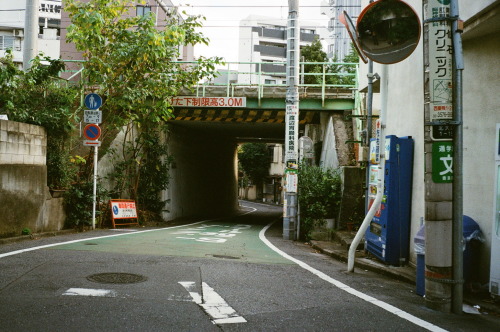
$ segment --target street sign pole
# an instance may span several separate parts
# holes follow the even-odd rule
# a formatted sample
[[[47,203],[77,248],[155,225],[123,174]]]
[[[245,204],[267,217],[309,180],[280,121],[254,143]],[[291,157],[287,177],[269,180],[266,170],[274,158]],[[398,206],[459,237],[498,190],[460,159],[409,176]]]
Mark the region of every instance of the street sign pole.
[[[96,221],[96,210],[97,198],[96,200],[97,194],[97,182],[98,162],[98,146],[94,146],[94,165],[93,186],[93,200],[92,221],[92,227],[93,231],[95,229]]]
[[[100,143],[98,140],[101,134],[101,130],[98,125],[102,120],[102,115],[98,108],[102,106],[102,99],[97,93],[91,93],[86,95],[84,101],[85,105],[89,110],[85,112],[85,121],[91,123],[84,128],[84,135],[89,141],[83,143],[86,145],[94,145],[94,163],[93,186],[93,196],[92,219],[92,229],[95,229],[96,221],[97,190],[98,162],[98,147]]]

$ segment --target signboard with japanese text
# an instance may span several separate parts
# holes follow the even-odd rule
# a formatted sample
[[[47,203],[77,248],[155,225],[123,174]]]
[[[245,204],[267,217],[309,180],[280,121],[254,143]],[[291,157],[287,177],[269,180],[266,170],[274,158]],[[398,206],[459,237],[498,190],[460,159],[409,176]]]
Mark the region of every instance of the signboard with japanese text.
[[[84,110],[84,121],[85,123],[98,124],[102,123],[102,111],[96,110]]]
[[[376,131],[375,137],[370,143],[370,163],[373,164],[379,164],[380,162],[380,137],[382,133],[381,128],[381,121],[377,119],[375,127],[375,133]]]
[[[446,20],[429,22],[429,43],[429,73],[430,95],[430,122],[449,120],[453,119],[452,80],[452,63],[453,52],[451,24]],[[428,19],[433,19],[450,16],[450,6],[449,2],[437,0],[429,0],[426,13]],[[451,140],[453,131],[446,125],[433,125],[431,133],[432,140]],[[441,128],[446,126],[448,128]]]
[[[111,219],[113,228],[116,228],[116,225],[134,225],[138,224],[138,221],[136,205],[134,200],[124,199],[116,199],[114,200],[110,200],[111,215]],[[130,220],[134,218],[136,220]]]
[[[285,142],[285,160],[298,160],[298,143],[299,115],[298,106],[294,105],[286,105],[286,119]]]
[[[61,4],[60,0],[59,3],[55,1],[51,0],[41,0],[39,3],[39,17],[42,18],[56,19],[60,20],[61,18]]]
[[[434,183],[453,183],[453,143],[441,141],[432,143],[432,179]]]
[[[116,201],[112,200],[111,203],[111,207],[113,218],[117,219],[130,218],[137,218],[137,214],[135,202],[133,201]]]
[[[182,96],[172,97],[171,105],[174,107],[246,107],[246,97],[204,97]]]
[[[298,183],[298,174],[295,172],[290,172],[286,173],[286,192],[293,193],[297,193]]]

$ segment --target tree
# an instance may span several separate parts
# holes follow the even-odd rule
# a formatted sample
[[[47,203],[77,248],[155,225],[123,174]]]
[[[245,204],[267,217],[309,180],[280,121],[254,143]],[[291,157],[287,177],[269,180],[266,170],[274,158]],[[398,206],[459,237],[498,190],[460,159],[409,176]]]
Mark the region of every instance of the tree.
[[[77,50],[81,51],[86,60],[85,71],[90,86],[96,87],[106,97],[103,107],[106,123],[114,127],[120,127],[131,122],[148,122],[157,123],[171,118],[170,100],[184,87],[190,87],[202,79],[214,75],[216,64],[220,63],[220,58],[207,59],[201,58],[191,67],[172,61],[179,57],[179,46],[184,45],[208,44],[208,40],[194,29],[203,26],[200,22],[202,16],[190,16],[181,21],[178,17],[172,16],[160,24],[165,30],[157,29],[155,17],[153,12],[143,16],[134,16],[130,12],[134,10],[138,0],[90,0],[87,4],[76,0],[65,0],[64,7],[68,13],[72,23],[68,28],[67,41],[75,44]]]
[[[305,62],[328,62],[327,54],[322,50],[322,45],[319,39],[315,39],[315,40],[312,44],[304,46],[301,50],[301,56]],[[304,67],[304,83],[307,84],[322,84],[322,75],[306,75],[313,73],[323,73],[323,64],[305,64]]]
[[[344,73],[351,74],[355,74],[357,69],[357,67],[353,65],[347,65],[348,62],[349,63],[355,63],[355,64],[359,63],[359,56],[353,44],[351,42],[351,46],[350,53],[344,57],[343,62],[346,63],[345,65],[342,65],[342,70]],[[349,75],[347,76],[343,76],[341,80],[342,80],[343,85],[344,84],[354,85],[356,81],[356,77],[353,75]]]
[[[322,45],[319,39],[317,39],[311,44],[301,48],[301,55],[304,62],[319,62],[324,64],[304,64],[304,71],[305,75],[304,80],[304,84],[321,84],[323,79],[323,75],[309,75],[314,73],[319,74],[325,72],[325,83],[330,84],[351,85],[355,84],[356,79],[353,75],[356,71],[356,66],[344,64],[339,64],[337,58],[333,58],[332,61],[329,61],[326,53],[322,49]],[[351,43],[351,52],[342,61],[345,63],[357,63],[359,59]]]
[[[248,175],[257,187],[257,191],[260,196],[262,192],[262,188],[263,180],[269,175],[269,161],[268,148],[265,143],[244,143],[240,148],[238,155],[238,159],[242,169],[246,175]]]
[[[179,46],[187,45],[208,44],[208,40],[196,30],[201,25],[202,16],[188,16],[183,21],[174,15],[156,25],[156,19],[153,12],[143,16],[135,16],[135,6],[146,2],[133,0],[91,0],[86,3],[75,0],[64,0],[64,8],[69,14],[72,24],[68,27],[67,41],[75,44],[76,49],[82,52],[85,59],[85,77],[88,90],[94,90],[103,96],[104,103],[101,108],[103,112],[102,135],[103,140],[111,133],[115,133],[126,126],[122,150],[116,151],[117,155],[114,174],[121,176],[115,184],[114,196],[126,195],[138,201],[139,209],[151,209],[155,212],[161,211],[165,202],[161,201],[160,194],[168,183],[168,167],[170,158],[161,139],[166,130],[165,122],[172,117],[171,100],[183,88],[190,88],[201,80],[215,75],[215,65],[221,63],[221,58],[199,58],[194,65],[181,64],[173,60],[179,57]]]

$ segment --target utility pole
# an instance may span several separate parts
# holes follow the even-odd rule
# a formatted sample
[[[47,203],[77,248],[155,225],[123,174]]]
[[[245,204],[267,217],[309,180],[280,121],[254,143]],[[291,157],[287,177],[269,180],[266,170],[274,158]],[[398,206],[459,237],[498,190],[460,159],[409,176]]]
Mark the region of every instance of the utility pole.
[[[26,72],[31,66],[31,61],[34,59],[38,52],[37,46],[38,38],[38,28],[39,30],[38,21],[39,15],[38,11],[39,5],[39,0],[26,0],[25,23],[24,33],[23,56],[23,68]]]
[[[447,4],[437,0],[424,0],[423,5],[425,18],[424,25],[424,85],[425,109],[424,151],[426,155],[425,172],[425,231],[426,237],[425,252],[426,306],[444,312],[462,313],[463,289],[463,239],[462,228],[463,218],[462,141],[462,77],[463,64],[460,31],[458,27],[458,0],[453,0]]]
[[[300,27],[298,19],[299,15],[299,0],[288,0],[289,8],[287,38],[287,81],[288,89],[286,95],[286,104],[285,157],[285,187],[283,229],[283,238],[289,240],[294,240],[299,236],[296,234],[298,201],[298,136],[299,104],[299,97],[298,88],[299,80],[300,34]]]

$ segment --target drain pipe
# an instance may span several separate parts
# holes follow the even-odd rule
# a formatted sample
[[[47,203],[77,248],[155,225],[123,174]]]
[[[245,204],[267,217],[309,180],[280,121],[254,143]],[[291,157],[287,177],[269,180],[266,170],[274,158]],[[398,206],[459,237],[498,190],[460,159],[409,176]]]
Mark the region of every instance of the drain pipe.
[[[388,65],[382,65],[382,74],[380,79],[381,85],[381,102],[382,106],[379,120],[377,122],[377,134],[376,139],[378,142],[379,161],[377,175],[378,175],[377,184],[377,191],[375,199],[372,205],[366,215],[354,239],[350,246],[348,254],[348,265],[347,272],[354,272],[355,256],[356,249],[362,239],[376,212],[380,207],[384,192],[385,168],[385,133],[388,90]]]

